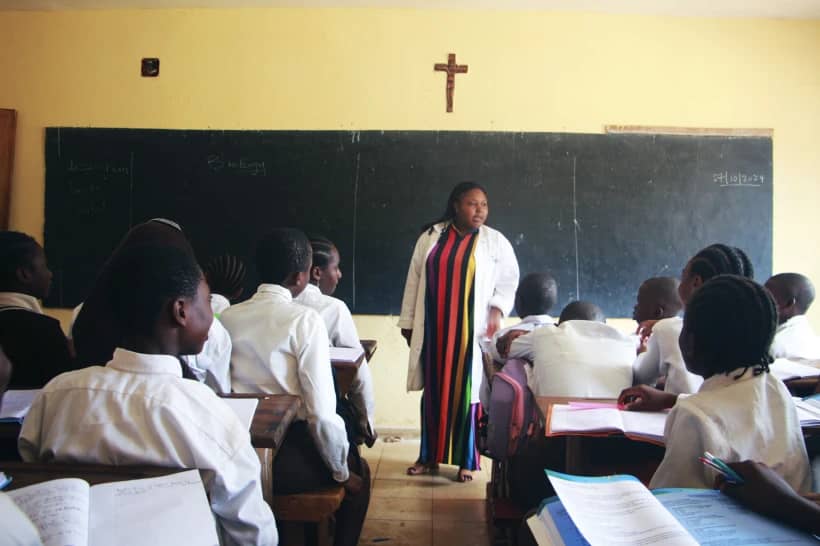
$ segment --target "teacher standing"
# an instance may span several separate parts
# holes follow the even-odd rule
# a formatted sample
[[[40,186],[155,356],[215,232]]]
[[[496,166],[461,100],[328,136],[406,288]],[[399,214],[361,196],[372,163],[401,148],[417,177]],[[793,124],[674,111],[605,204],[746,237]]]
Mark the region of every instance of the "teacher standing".
[[[519,278],[519,269],[512,246],[501,233],[485,225],[489,210],[486,190],[476,182],[462,182],[452,190],[443,217],[425,227],[416,244],[407,276],[399,325],[410,347],[407,390],[424,390],[421,405],[421,446],[418,461],[406,471],[411,475],[436,472],[439,463],[459,465],[458,482],[472,481],[472,471],[479,468],[479,457],[476,445],[476,426],[479,415],[479,390],[483,372],[481,351],[478,342],[484,335],[491,336],[499,328],[502,317],[511,310]]]

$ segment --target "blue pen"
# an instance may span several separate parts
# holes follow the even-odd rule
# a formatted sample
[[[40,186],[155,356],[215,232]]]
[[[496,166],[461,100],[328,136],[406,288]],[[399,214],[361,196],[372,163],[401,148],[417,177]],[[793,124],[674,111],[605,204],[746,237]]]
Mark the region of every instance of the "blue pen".
[[[739,475],[732,469],[723,461],[719,458],[706,451],[704,454],[706,458],[720,468],[726,475],[729,480],[739,485],[744,483],[744,481],[740,475]]]

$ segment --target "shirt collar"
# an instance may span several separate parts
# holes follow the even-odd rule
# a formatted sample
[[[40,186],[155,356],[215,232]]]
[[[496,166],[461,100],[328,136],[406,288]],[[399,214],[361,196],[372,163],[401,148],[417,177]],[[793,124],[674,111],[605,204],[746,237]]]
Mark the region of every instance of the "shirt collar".
[[[318,286],[308,283],[303,292],[303,294],[307,295],[309,294],[318,295],[322,295],[321,291]]]
[[[255,295],[255,296],[268,297],[272,297],[275,299],[280,299],[291,303],[293,299],[292,294],[289,289],[277,284],[260,284]]]
[[[545,314],[543,315],[529,315],[525,317],[520,321],[523,323],[530,323],[546,325],[547,324],[552,324],[556,321],[550,316]]]
[[[117,348],[114,352],[112,360],[107,363],[106,366],[120,371],[132,373],[163,375],[171,375],[175,377],[182,377],[182,373],[180,361],[177,357],[170,355],[138,353],[121,348]]]
[[[754,366],[750,366],[744,373],[744,368],[738,368],[726,373],[718,373],[705,380],[701,386],[698,392],[703,392],[716,390],[725,387],[742,382],[752,380],[764,374],[755,377],[754,372]]]
[[[27,294],[12,292],[0,292],[0,306],[17,307],[23,308],[35,312],[39,314],[43,313],[42,308],[38,300],[34,297]]]
[[[804,323],[808,321],[806,315],[797,315],[792,317],[782,324],[778,325],[776,332],[779,332],[788,328],[799,326]]]

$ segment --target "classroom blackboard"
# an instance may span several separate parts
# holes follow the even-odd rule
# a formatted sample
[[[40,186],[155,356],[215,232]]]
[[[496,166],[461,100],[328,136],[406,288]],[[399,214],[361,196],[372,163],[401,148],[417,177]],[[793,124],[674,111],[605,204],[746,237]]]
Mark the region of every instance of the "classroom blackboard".
[[[441,215],[452,186],[461,180],[476,180],[488,188],[490,208],[489,224],[504,233],[514,246],[522,273],[549,269],[558,279],[560,305],[579,298],[599,303],[609,316],[630,316],[639,282],[657,274],[678,276],[688,256],[714,241],[740,246],[750,254],[761,282],[772,272],[772,139],[744,137],[417,131],[248,131],[51,128],[46,130],[45,249],[55,277],[48,305],[66,307],[82,302],[107,255],[130,226],[153,217],[168,217],[182,224],[202,262],[227,251],[244,257],[253,271],[253,252],[257,237],[276,226],[293,226],[331,238],[341,250],[343,277],[336,294],[359,314],[398,314],[406,271],[421,225]],[[257,279],[251,274],[245,296],[251,295]]]

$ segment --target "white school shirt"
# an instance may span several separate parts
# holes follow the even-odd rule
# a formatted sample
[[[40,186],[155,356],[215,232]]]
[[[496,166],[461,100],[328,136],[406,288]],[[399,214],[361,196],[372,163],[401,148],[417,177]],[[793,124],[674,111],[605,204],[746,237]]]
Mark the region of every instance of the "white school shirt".
[[[801,359],[808,360],[820,360],[820,339],[815,335],[806,315],[797,315],[778,326],[770,349],[771,355],[775,358]]]
[[[218,318],[214,318],[209,329],[208,338],[203,346],[202,351],[197,355],[186,355],[182,357],[188,365],[197,380],[204,383],[220,394],[227,394],[231,392],[230,363],[232,348],[230,334]]]
[[[30,295],[16,292],[0,292],[0,307],[14,307],[28,310],[38,314],[43,314],[42,308],[38,299]]]
[[[323,294],[318,286],[309,283],[301,293],[293,300],[317,311],[324,322],[327,329],[331,346],[336,347],[346,347],[362,349],[360,339],[350,311],[345,302],[337,298]],[[366,429],[368,425],[371,431],[375,429],[374,417],[375,413],[375,397],[372,382],[372,377],[368,362],[363,361],[352,381],[348,397],[351,402],[365,419],[367,423],[359,423]]]
[[[118,348],[105,367],[94,366],[59,375],[47,384],[36,397],[24,421],[18,442],[19,451],[24,461],[87,463],[118,465],[152,465],[205,470],[204,483],[225,544],[236,545],[274,545],[279,541],[273,513],[263,499],[260,481],[260,462],[251,444],[249,433],[232,410],[205,385],[182,377],[178,360],[174,356],[141,354]]]
[[[569,320],[553,328],[539,328],[532,333],[534,355],[532,381],[529,386],[536,396],[582,397],[592,398],[617,398],[622,390],[632,385],[632,363],[635,351],[634,341],[606,323],[582,320]]]
[[[485,335],[487,315],[491,307],[496,307],[506,316],[512,308],[519,277],[519,269],[517,260],[511,244],[500,232],[483,224],[479,231],[474,253],[476,265],[474,285],[474,332],[471,403],[479,402],[479,395],[483,371],[482,355],[479,340]],[[407,391],[424,389],[424,370],[420,360],[424,343],[426,283],[426,263],[429,255],[448,223],[438,223],[431,230],[425,230],[418,238],[408,270],[398,328],[413,330],[410,348],[407,382]]]
[[[343,482],[348,479],[347,455],[349,447],[344,422],[336,412],[336,397],[331,368],[327,331],[321,318],[314,310],[294,302],[290,290],[279,285],[261,284],[249,300],[232,306],[222,314],[221,319],[231,335],[233,346],[231,361],[232,386],[236,393],[256,393],[289,394],[301,397],[303,403],[297,415],[298,419],[306,420],[315,445],[336,481]]]
[[[634,375],[633,380],[634,384],[644,384],[653,385],[661,376],[666,376],[664,391],[674,394],[696,393],[703,381],[702,377],[691,373],[687,369],[679,345],[679,338],[683,325],[683,319],[679,317],[672,317],[660,320],[655,324],[647,344],[647,350],[635,358],[633,366]]]
[[[0,546],[42,546],[42,542],[36,528],[28,517],[7,494],[0,493],[0,522],[2,522],[2,529],[0,529]]]
[[[494,334],[489,347],[489,353],[495,362],[503,362],[509,358],[519,358],[532,361],[533,356],[532,335],[523,335],[516,338],[510,346],[510,350],[507,357],[502,357],[497,350],[497,343],[498,339],[508,332],[514,330],[522,330],[530,332],[543,326],[549,326],[554,327],[556,322],[554,318],[548,315],[530,315],[523,318],[520,323],[498,331]]]
[[[232,305],[230,302],[225,296],[215,293],[211,293],[211,298],[210,302],[212,311],[216,317],[219,315]]]
[[[811,486],[811,480],[808,457],[796,409],[787,388],[769,372],[754,376],[751,367],[737,379],[744,370],[740,368],[729,373],[712,376],[703,383],[698,393],[678,399],[667,419],[664,434],[666,450],[664,458],[651,480],[650,488],[670,487],[713,488],[716,473],[697,460],[707,451],[727,462],[736,462],[748,459],[766,464],[787,481],[792,488],[801,493],[808,492]]]

